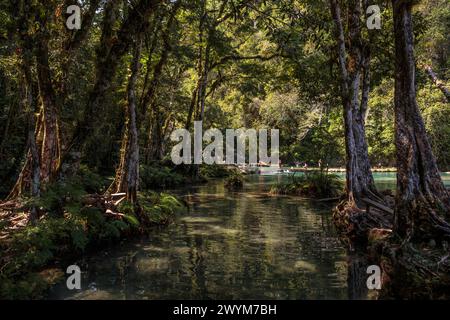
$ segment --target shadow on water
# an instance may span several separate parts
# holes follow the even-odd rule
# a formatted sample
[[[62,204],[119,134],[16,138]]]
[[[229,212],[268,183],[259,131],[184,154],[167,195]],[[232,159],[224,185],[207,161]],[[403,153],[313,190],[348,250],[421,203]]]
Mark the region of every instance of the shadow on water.
[[[69,291],[62,282],[51,289],[49,299],[349,299],[361,299],[366,297],[365,292],[360,290],[365,284],[366,279],[364,262],[355,263],[338,239],[332,221],[331,206],[289,197],[272,197],[267,194],[270,184],[284,177],[274,176],[249,176],[244,191],[231,193],[225,190],[221,181],[214,182],[204,185],[175,190],[189,205],[188,212],[178,216],[176,223],[164,229],[156,230],[151,236],[132,242],[127,242],[110,249],[86,257],[78,263],[82,271],[82,290]]]

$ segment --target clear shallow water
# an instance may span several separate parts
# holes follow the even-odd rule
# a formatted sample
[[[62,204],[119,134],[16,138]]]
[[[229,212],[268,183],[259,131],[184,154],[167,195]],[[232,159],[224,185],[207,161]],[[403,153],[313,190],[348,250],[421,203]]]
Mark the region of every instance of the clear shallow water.
[[[377,188],[380,190],[396,190],[396,172],[374,172],[373,174]],[[260,168],[262,175],[270,175],[268,176],[274,175],[277,171],[277,169],[271,168],[266,168],[262,167],[264,168]],[[450,188],[450,173],[441,173],[442,178],[445,186]],[[343,179],[345,179],[345,172],[334,173],[339,176]],[[284,173],[281,175],[285,176],[292,175],[292,173]],[[304,173],[299,172],[295,175],[300,175]],[[285,170],[289,170],[286,167]]]
[[[347,281],[347,254],[338,239],[332,223],[330,205],[321,205],[288,197],[270,197],[265,194],[270,184],[283,177],[253,176],[243,192],[233,193],[226,191],[220,181],[201,186],[178,191],[189,204],[189,211],[177,217],[177,222],[167,228],[154,232],[151,237],[131,243],[121,245],[89,257],[78,263],[83,271],[82,290],[73,292],[66,289],[64,282],[53,288],[49,298],[54,299],[344,299],[348,298]]]
[[[86,257],[77,263],[82,269],[82,290],[68,291],[63,283],[56,285],[50,292],[49,299],[349,299],[366,298],[365,281],[367,264],[361,257],[349,257],[338,239],[331,218],[331,205],[301,200],[293,197],[271,197],[266,194],[271,184],[286,178],[286,176],[268,176],[248,176],[245,188],[242,192],[229,192],[224,189],[222,180],[204,185],[175,191],[189,203],[189,211],[176,217],[176,223],[166,228],[154,231],[150,237],[122,244]],[[395,173],[374,173],[379,189],[395,189]],[[450,174],[443,174],[446,185],[450,185]]]
[[[377,172],[373,173],[373,174],[377,188],[380,190],[385,190],[389,189],[394,190],[396,189],[396,173],[390,172],[385,173]],[[450,174],[448,173],[441,173],[442,178],[445,186],[450,188]],[[341,174],[343,175],[341,176],[345,178],[345,174]]]

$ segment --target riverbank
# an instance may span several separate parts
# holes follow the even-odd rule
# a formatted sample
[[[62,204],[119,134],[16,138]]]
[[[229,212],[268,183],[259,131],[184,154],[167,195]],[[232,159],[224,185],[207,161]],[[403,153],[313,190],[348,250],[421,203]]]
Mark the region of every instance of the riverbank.
[[[341,202],[334,210],[333,219],[341,241],[346,244],[349,250],[357,252],[366,256],[369,265],[379,266],[381,270],[381,289],[378,293],[378,299],[450,299],[450,272],[449,245],[448,241],[437,236],[424,235],[423,239],[410,239],[406,241],[400,238],[393,232],[394,218],[393,213],[384,212],[376,208],[371,208],[370,213],[355,206],[349,205],[345,202]],[[394,197],[390,194],[384,194],[384,202],[392,209],[395,204]]]
[[[195,183],[204,183],[211,179],[228,177],[232,170],[218,166],[199,166],[197,175],[193,176],[193,166],[174,167],[163,163],[156,162],[150,166],[141,166],[141,189],[146,190],[160,190],[159,192],[145,191],[138,193],[138,206],[134,206],[125,200],[125,194],[110,195],[105,192],[112,180],[108,177],[97,175],[82,165],[75,175],[63,181],[56,182],[48,187],[39,198],[22,198],[0,203],[0,299],[35,299],[42,298],[46,291],[64,275],[65,271],[59,268],[63,261],[73,261],[82,256],[87,252],[96,252],[107,246],[143,235],[161,226],[166,226],[173,222],[175,213],[186,206],[171,194],[160,191],[179,186]],[[29,223],[30,211],[32,207],[36,208],[39,218],[33,225]]]
[[[17,201],[2,204],[0,214],[2,223],[0,235],[0,299],[37,299],[42,298],[48,288],[61,279],[66,272],[60,268],[64,261],[72,261],[77,259],[87,252],[97,251],[106,246],[147,233],[156,227],[170,224],[173,220],[175,212],[182,209],[183,205],[175,197],[163,193],[145,192],[138,195],[139,207],[136,208],[122,198],[118,200],[111,196],[85,195],[74,201],[67,201],[64,205],[64,210],[61,215],[53,211],[44,212],[35,224],[27,224],[28,216],[27,212],[29,201]]]
[[[347,258],[345,249],[338,239],[332,224],[331,213],[332,204],[303,200],[289,196],[268,196],[270,186],[289,177],[275,175],[269,176],[254,175],[245,177],[245,183],[242,190],[238,192],[227,190],[223,180],[212,180],[205,184],[187,185],[168,190],[188,204],[188,211],[176,215],[175,222],[144,237],[115,246],[86,257],[81,265],[82,271],[82,290],[68,290],[63,282],[50,289],[49,299],[132,299],[136,300],[187,299],[201,300],[206,299],[277,299],[305,300],[310,299],[347,299]]]
[[[342,173],[346,172],[346,169],[342,167],[327,168],[327,169],[316,167],[310,167],[306,168],[302,167],[292,167],[287,166],[289,167],[283,167],[283,169],[287,169],[293,172],[298,172],[319,171],[326,171],[332,173]],[[374,167],[376,168],[371,168],[372,172],[384,172],[388,173],[392,172],[396,172],[398,170],[394,167],[379,167],[381,168]]]

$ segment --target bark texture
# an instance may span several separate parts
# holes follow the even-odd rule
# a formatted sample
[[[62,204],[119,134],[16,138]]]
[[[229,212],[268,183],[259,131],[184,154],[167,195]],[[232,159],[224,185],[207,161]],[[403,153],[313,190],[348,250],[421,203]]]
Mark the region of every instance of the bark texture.
[[[147,163],[153,160],[162,160],[164,152],[163,148],[164,140],[163,134],[165,118],[160,106],[155,99],[157,91],[160,86],[161,77],[164,69],[168,61],[170,53],[172,52],[171,34],[175,21],[176,14],[181,4],[179,0],[169,12],[169,17],[165,28],[162,34],[162,51],[159,59],[154,68],[152,77],[148,89],[143,98],[142,104],[144,111],[144,118],[146,118],[148,123],[147,127],[147,133],[145,159]]]
[[[346,189],[348,201],[353,204],[365,196],[378,198],[370,165],[367,142],[365,135],[365,120],[370,88],[370,51],[363,46],[361,31],[361,5],[359,0],[349,1],[349,17],[348,56],[347,54],[346,39],[342,22],[340,5],[337,0],[330,0],[331,13],[335,24],[338,49],[338,61],[341,78],[341,96],[343,105],[346,149]]]
[[[113,0],[107,4],[104,18],[102,36],[98,57],[96,76],[96,80],[89,97],[83,118],[77,126],[70,143],[66,151],[66,155],[72,149],[81,149],[89,136],[91,136],[95,129],[96,119],[98,119],[98,114],[102,114],[102,105],[106,94],[110,88],[118,66],[122,58],[128,51],[133,42],[131,35],[142,34],[148,27],[148,21],[150,16],[161,0],[140,0],[132,9],[118,31],[114,33],[114,25],[116,21],[116,11],[117,6],[120,1]]]
[[[136,42],[133,54],[133,59],[131,67],[131,73],[127,89],[127,95],[128,99],[126,117],[126,126],[122,146],[122,151],[120,164],[118,169],[117,169],[115,181],[110,189],[118,193],[125,192],[128,200],[132,203],[137,203],[137,194],[139,183],[139,151],[138,134],[136,98],[136,83],[140,67],[141,45],[141,41],[140,39]]]
[[[416,101],[415,76],[415,66],[413,42],[413,32],[411,11],[412,3],[408,1],[393,1],[394,19],[395,47],[396,51],[395,56],[396,69],[395,74],[395,142],[397,150],[397,192],[395,212],[395,231],[403,238],[415,237],[420,238],[446,236],[450,235],[450,225],[441,217],[445,216],[450,217],[450,201],[448,192],[444,186],[426,133],[425,126]]]
[[[38,81],[40,111],[35,125],[29,125],[27,158],[16,183],[10,193],[7,199],[13,199],[30,190],[33,196],[39,196],[41,186],[49,183],[55,178],[60,165],[60,153],[59,120],[57,103],[52,80],[53,78],[49,63],[49,50],[48,46],[49,38],[48,24],[51,23],[52,7],[46,7],[46,13],[41,15],[37,21],[40,27],[39,32],[32,37],[28,31],[30,18],[38,8],[25,1],[19,1],[19,9],[22,16],[19,23],[21,31],[21,37],[20,41],[23,47],[22,70],[24,75],[25,107],[29,114],[29,123],[34,122],[34,116],[31,67],[32,63],[32,56],[36,56],[36,69]],[[31,51],[33,42],[36,46],[35,52]]]

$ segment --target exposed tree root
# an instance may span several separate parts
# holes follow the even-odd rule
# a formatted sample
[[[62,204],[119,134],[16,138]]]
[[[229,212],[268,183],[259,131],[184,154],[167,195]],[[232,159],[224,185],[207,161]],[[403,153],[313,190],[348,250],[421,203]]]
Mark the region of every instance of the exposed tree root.
[[[379,298],[386,299],[450,299],[450,269],[449,252],[447,247],[437,247],[433,241],[427,244],[420,245],[407,242],[400,244],[396,243],[392,236],[388,241],[379,242],[371,247],[371,255],[378,260],[383,272],[382,283],[382,290]]]
[[[343,199],[333,211],[333,219],[342,241],[348,244],[351,249],[357,244],[359,246],[366,246],[371,230],[375,229],[382,230],[391,230],[393,225],[393,216],[389,214],[373,208],[369,214],[364,210],[361,209],[354,203]],[[387,204],[392,203],[393,199],[388,195],[383,202]]]
[[[359,209],[356,204],[346,201],[342,201],[333,212],[333,218],[342,239],[351,248],[358,247],[368,251],[368,263],[379,265],[382,270],[382,289],[379,295],[380,299],[450,299],[450,254],[447,229],[448,224],[432,207],[425,202],[418,202],[410,203],[410,221],[415,221],[411,226],[409,235],[402,240],[392,232],[394,217],[375,208],[368,214],[363,210]],[[384,202],[391,206],[394,200],[392,196],[387,195]]]
[[[404,219],[397,224],[403,226],[403,229],[399,230],[399,233],[405,234],[407,239],[416,242],[421,242],[433,239],[439,241],[446,240],[450,240],[450,225],[444,218],[445,210],[446,206],[437,201],[429,200],[422,196],[414,200],[405,201],[397,207],[397,210],[404,212],[398,219]]]

